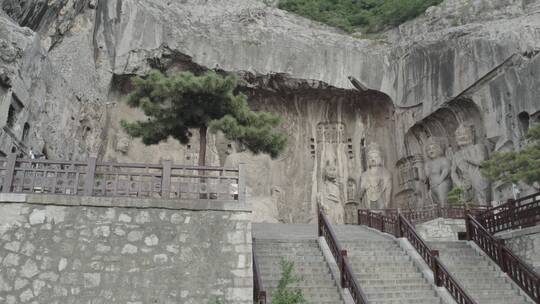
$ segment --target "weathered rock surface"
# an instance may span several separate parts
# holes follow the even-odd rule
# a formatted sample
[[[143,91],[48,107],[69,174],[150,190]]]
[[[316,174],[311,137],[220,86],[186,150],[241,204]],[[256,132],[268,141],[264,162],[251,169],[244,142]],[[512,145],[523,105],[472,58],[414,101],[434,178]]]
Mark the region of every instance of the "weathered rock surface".
[[[139,113],[120,104],[130,75],[146,73],[151,67],[169,70],[198,70],[215,68],[243,75],[249,84],[245,89],[255,108],[280,111],[286,118],[286,128],[291,137],[288,154],[280,159],[258,162],[258,156],[229,156],[239,153],[218,137],[212,139],[208,162],[215,164],[234,164],[240,160],[259,164],[253,172],[268,170],[268,181],[258,181],[259,175],[251,172],[252,200],[277,205],[279,221],[309,221],[312,217],[312,207],[322,181],[322,165],[327,161],[336,161],[341,188],[347,201],[358,201],[358,197],[345,195],[348,184],[358,188],[360,174],[366,169],[363,145],[375,141],[383,148],[385,166],[393,172],[393,206],[406,206],[430,199],[423,174],[424,146],[430,137],[444,138],[445,151],[451,155],[458,148],[453,134],[460,124],[475,126],[477,142],[487,146],[490,152],[520,146],[528,124],[537,120],[540,107],[539,77],[540,69],[540,0],[448,0],[436,7],[429,8],[425,15],[369,40],[357,38],[253,0],[222,1],[218,0],[153,1],[143,0],[100,0],[26,1],[23,6],[19,1],[2,0],[0,5],[20,26],[0,14],[0,33],[8,27],[9,44],[18,39],[17,48],[5,47],[0,52],[0,80],[18,71],[23,71],[20,82],[36,87],[44,86],[48,75],[55,75],[46,87],[56,106],[43,115],[39,105],[24,106],[43,124],[60,121],[54,128],[40,128],[32,142],[56,147],[50,156],[73,157],[89,152],[98,153],[106,159],[157,162],[159,157],[196,163],[196,137],[190,148],[172,142],[144,149],[140,141],[127,138],[118,125],[120,118],[141,117]],[[342,144],[320,141],[317,145],[317,127],[345,127]],[[49,67],[41,73],[24,73],[24,66],[39,64]],[[493,200],[506,196],[504,185],[493,185]],[[13,59],[29,48],[39,53],[42,61],[29,56]],[[371,90],[366,92],[359,91],[350,79],[356,80]],[[74,117],[73,125],[55,116]],[[59,139],[75,143],[62,147],[58,143]],[[265,206],[259,210],[274,210],[274,206]],[[0,143],[8,142],[9,138],[1,138]]]

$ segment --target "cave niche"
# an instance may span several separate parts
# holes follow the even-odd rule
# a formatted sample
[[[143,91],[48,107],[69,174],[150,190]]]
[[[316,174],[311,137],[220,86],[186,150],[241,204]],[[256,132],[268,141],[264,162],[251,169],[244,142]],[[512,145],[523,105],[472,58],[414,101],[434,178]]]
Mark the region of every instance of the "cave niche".
[[[445,152],[446,157],[451,159],[453,152],[458,149],[455,137],[455,131],[461,125],[472,127],[474,130],[475,143],[481,143],[488,144],[486,139],[482,113],[476,104],[471,99],[457,99],[444,104],[441,108],[437,110],[417,123],[408,130],[405,136],[405,146],[406,156],[401,158],[396,164],[398,171],[398,186],[396,198],[399,206],[405,208],[414,208],[430,206],[433,202],[429,193],[427,179],[424,172],[425,154],[424,148],[428,142],[434,141],[440,144]]]

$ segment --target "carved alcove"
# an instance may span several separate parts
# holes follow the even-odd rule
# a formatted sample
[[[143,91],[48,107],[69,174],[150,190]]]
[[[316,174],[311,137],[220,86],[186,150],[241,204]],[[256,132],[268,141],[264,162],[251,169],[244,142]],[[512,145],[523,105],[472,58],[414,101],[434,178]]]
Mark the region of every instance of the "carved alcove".
[[[426,205],[430,205],[431,194],[429,190],[429,183],[423,183],[429,179],[423,170],[423,165],[418,165],[427,161],[425,148],[428,143],[436,143],[444,150],[444,157],[451,161],[454,154],[458,149],[455,132],[461,125],[473,131],[474,144],[481,144],[488,148],[489,145],[486,139],[482,113],[474,102],[468,99],[457,99],[445,104],[439,109],[417,123],[407,131],[405,138],[405,145],[407,156],[402,158],[397,165],[403,179],[400,183],[400,192],[405,196],[414,194],[421,197],[425,201],[417,203],[417,206]],[[415,182],[410,182],[409,176],[416,176],[418,170],[420,178]]]
[[[283,116],[284,130],[289,137],[287,151],[277,159],[270,161],[264,178],[273,186],[277,186],[282,189],[285,202],[279,207],[279,214],[288,213],[289,217],[278,220],[288,222],[315,222],[316,201],[330,197],[338,197],[345,210],[345,220],[350,222],[360,204],[358,193],[361,174],[366,170],[366,162],[363,150],[371,143],[377,143],[381,149],[383,162],[387,168],[396,161],[393,120],[391,119],[394,111],[390,98],[381,92],[373,91],[364,92],[334,88],[321,83],[315,85],[304,83],[305,80],[265,80],[263,87],[254,86],[247,90],[251,108],[279,113]],[[336,167],[336,178],[331,180],[323,178],[327,165]],[[253,197],[264,195],[265,190],[253,187]],[[246,161],[250,162],[253,156],[246,156]],[[287,212],[284,211],[282,206],[288,206]],[[271,82],[272,90],[267,89]],[[264,164],[255,164],[257,168]]]

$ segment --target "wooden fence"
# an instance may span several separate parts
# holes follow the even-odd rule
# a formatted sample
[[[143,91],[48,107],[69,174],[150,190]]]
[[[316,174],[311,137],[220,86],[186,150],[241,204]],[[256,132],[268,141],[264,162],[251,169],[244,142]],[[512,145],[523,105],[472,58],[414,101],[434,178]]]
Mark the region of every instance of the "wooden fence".
[[[18,159],[12,154],[5,158],[0,158],[0,192],[9,193],[37,193],[82,196],[155,198],[181,200],[213,200],[245,202],[245,168],[242,164],[237,168],[187,166],[174,164],[168,160],[163,161],[159,164],[148,164],[126,163],[98,162],[96,158],[90,157],[86,162],[78,161],[60,161],[29,159]]]

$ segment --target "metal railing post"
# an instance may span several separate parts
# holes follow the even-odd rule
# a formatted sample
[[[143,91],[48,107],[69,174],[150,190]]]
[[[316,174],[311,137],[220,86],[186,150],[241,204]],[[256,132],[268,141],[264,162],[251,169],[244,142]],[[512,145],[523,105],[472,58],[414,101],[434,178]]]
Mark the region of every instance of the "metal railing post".
[[[95,175],[97,159],[97,158],[92,156],[88,158],[87,164],[87,168],[85,178],[84,191],[84,195],[88,196],[92,196],[94,188],[95,179]]]
[[[432,265],[433,263],[432,268],[434,276],[434,281],[435,285],[439,287],[443,286],[440,276],[439,269],[440,269],[439,265],[439,261],[438,259],[439,255],[439,251],[437,250],[433,250],[431,251]]]
[[[499,265],[501,269],[504,273],[507,273],[508,270],[507,267],[505,260],[504,252],[503,247],[504,249],[504,241],[503,239],[499,239],[497,242],[497,253],[499,261]]]
[[[472,236],[471,225],[469,215],[470,215],[469,210],[467,207],[465,210],[465,222],[466,234],[466,238],[469,242],[470,241],[472,240]]]
[[[341,250],[340,255],[340,262],[339,266],[341,275],[341,287],[344,288],[348,288],[348,284],[345,273],[346,273],[345,268],[345,262],[344,260],[347,256],[347,250]]]
[[[170,196],[171,177],[172,167],[172,160],[162,160],[162,167],[161,188],[161,194],[162,198],[168,199]]]
[[[238,173],[238,201],[242,203],[246,203],[246,164],[242,163],[239,164]]]
[[[16,154],[12,153],[8,155],[7,160],[6,169],[6,173],[2,190],[4,192],[8,192],[8,193],[12,191],[11,186],[12,186],[13,178],[15,174],[16,156]]]

